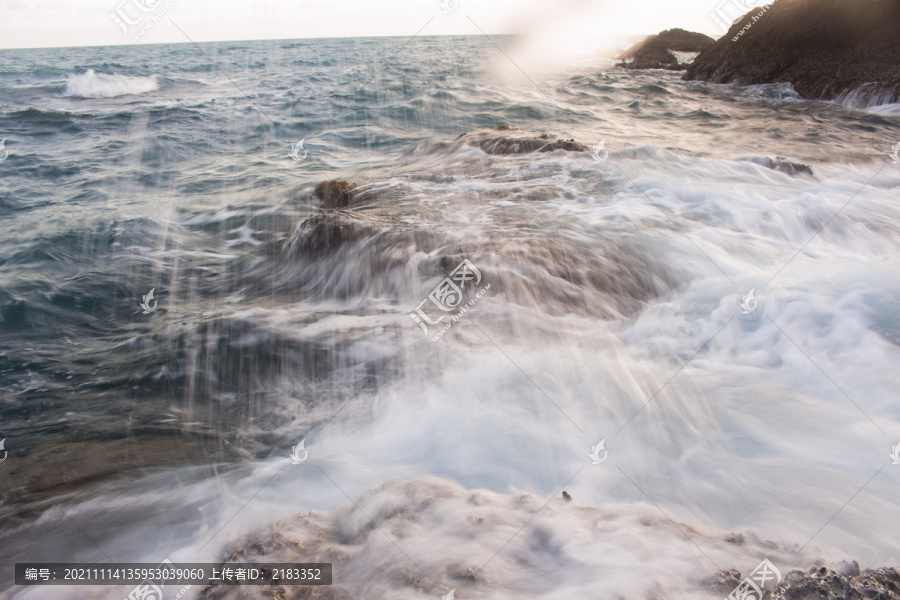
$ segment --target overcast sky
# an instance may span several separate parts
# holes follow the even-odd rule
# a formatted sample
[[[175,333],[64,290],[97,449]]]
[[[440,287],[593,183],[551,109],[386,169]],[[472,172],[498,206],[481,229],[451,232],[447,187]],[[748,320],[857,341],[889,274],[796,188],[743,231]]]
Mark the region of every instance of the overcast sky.
[[[648,34],[676,26],[717,36],[723,33],[709,16],[723,0],[444,0],[452,10],[443,13],[440,0],[0,0],[0,48],[73,46],[179,42],[287,38],[379,36],[410,36],[421,30],[420,35],[479,35],[479,28],[489,34],[535,34],[542,37],[555,36],[569,45],[577,40],[598,40],[611,34]],[[136,42],[132,38],[156,16],[160,17]],[[133,24],[118,25],[110,15],[118,13],[119,21],[129,21]]]

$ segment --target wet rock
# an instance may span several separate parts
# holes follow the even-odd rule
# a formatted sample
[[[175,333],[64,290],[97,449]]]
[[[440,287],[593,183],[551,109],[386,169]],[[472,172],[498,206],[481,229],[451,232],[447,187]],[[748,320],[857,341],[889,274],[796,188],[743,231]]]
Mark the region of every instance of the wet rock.
[[[724,83],[736,81],[743,85],[788,82],[804,98],[829,100],[848,90],[856,90],[864,85],[894,94],[890,102],[896,102],[900,77],[897,60],[900,55],[900,4],[895,0],[858,0],[850,3],[840,0],[807,0],[802,2],[777,2],[767,7],[755,8],[736,21],[727,34],[697,57],[684,75],[684,79]]]
[[[556,149],[561,149],[567,151],[575,152],[582,151],[586,151],[589,149],[587,147],[581,144],[574,141],[574,139],[567,140],[556,140]],[[539,151],[547,151],[549,150],[543,149]]]
[[[774,600],[779,597],[788,600],[809,600],[813,599],[846,600],[900,600],[900,576],[894,568],[867,569],[860,572],[858,562],[842,562],[838,567],[839,573],[826,567],[812,567],[807,574],[799,570],[790,571],[778,587],[765,590],[762,600]],[[742,581],[741,573],[734,569],[722,572],[707,581],[706,587],[712,591],[727,595]]]
[[[497,130],[506,131],[513,131],[513,128],[486,130],[458,135],[457,140],[479,148],[489,154],[523,154],[535,152],[548,152],[559,150],[574,152],[588,152],[588,147],[573,140],[565,140],[549,134],[531,134],[524,132],[515,136],[497,136]]]
[[[315,195],[322,203],[322,208],[329,209],[334,209],[347,208],[350,204],[353,198],[353,191],[356,187],[356,185],[343,180],[331,180],[322,182],[315,188]]]
[[[700,52],[714,44],[715,40],[706,35],[675,28],[663,31],[658,34],[650,36],[622,53],[619,57],[626,60],[616,66],[628,69],[654,69],[683,70],[688,68],[688,64],[678,62],[677,57],[670,51],[687,52]]]
[[[563,498],[567,501],[567,502],[572,500],[572,497],[567,491],[563,490],[562,493]]]
[[[61,494],[78,493],[94,482],[119,475],[124,470],[131,471],[180,464],[190,464],[213,457],[217,461],[238,461],[247,458],[247,452],[237,446],[222,443],[216,436],[197,431],[185,431],[180,428],[168,428],[158,425],[144,425],[132,428],[127,436],[118,432],[104,432],[95,436],[85,433],[77,439],[54,438],[26,450],[13,449],[7,441],[8,459],[3,465],[5,482],[0,492],[0,505],[8,507],[0,519],[0,527],[7,527],[20,518],[36,518],[42,510],[42,504]],[[59,452],[64,445],[66,452]],[[32,468],[39,463],[40,469]]]

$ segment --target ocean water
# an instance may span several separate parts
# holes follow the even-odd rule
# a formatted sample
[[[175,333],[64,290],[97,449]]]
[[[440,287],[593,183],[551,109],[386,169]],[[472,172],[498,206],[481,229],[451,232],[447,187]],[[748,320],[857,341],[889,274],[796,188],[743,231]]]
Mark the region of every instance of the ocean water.
[[[332,598],[520,598],[718,598],[704,582],[723,568],[748,572],[766,557],[783,572],[854,559],[866,568],[900,564],[900,470],[889,454],[900,442],[898,277],[900,168],[888,154],[900,138],[896,107],[848,95],[837,104],[802,100],[787,85],[743,86],[681,81],[679,72],[626,72],[598,55],[547,71],[517,60],[517,39],[473,37],[310,40],[0,51],[0,134],[8,154],[0,167],[0,431],[9,457],[0,466],[0,561],[210,562],[229,558],[333,562]],[[477,269],[484,292],[442,336],[434,324],[424,333],[410,315],[465,258]],[[598,161],[585,151],[490,155],[464,134],[504,125],[597,146]],[[0,599],[125,598],[130,587],[16,587],[7,568],[0,575]],[[361,191],[352,210],[321,214],[313,189],[328,178],[354,181]],[[261,588],[193,589],[181,598],[264,598]],[[297,465],[288,456],[302,440],[308,455]],[[285,588],[285,598],[306,598],[304,588]]]

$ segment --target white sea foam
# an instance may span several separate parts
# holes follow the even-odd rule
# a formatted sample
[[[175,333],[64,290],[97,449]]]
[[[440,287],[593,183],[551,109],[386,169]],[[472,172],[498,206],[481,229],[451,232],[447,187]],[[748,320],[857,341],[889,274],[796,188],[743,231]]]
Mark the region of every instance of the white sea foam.
[[[746,85],[735,83],[729,85],[749,96],[760,100],[782,102],[792,102],[796,103],[807,101],[799,95],[790,83],[786,82]]]
[[[62,96],[86,98],[109,98],[128,95],[137,95],[158,90],[159,86],[157,75],[143,77],[139,76],[126,76],[115,73],[111,74],[96,73],[92,68],[84,73],[78,74],[71,77],[62,92]]]

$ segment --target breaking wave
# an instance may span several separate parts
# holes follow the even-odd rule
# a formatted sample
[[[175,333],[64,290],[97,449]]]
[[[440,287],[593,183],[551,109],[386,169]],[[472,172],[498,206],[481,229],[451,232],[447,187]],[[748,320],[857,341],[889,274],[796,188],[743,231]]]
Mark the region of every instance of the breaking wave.
[[[109,98],[130,95],[137,95],[158,90],[159,86],[157,76],[153,75],[145,77],[137,76],[130,77],[115,73],[111,75],[100,73],[96,73],[92,68],[84,73],[78,74],[70,78],[62,92],[61,96],[87,98]]]
[[[879,83],[868,83],[856,89],[843,91],[835,100],[836,103],[843,106],[883,115],[900,115],[900,93],[898,93],[898,86],[887,87]]]

